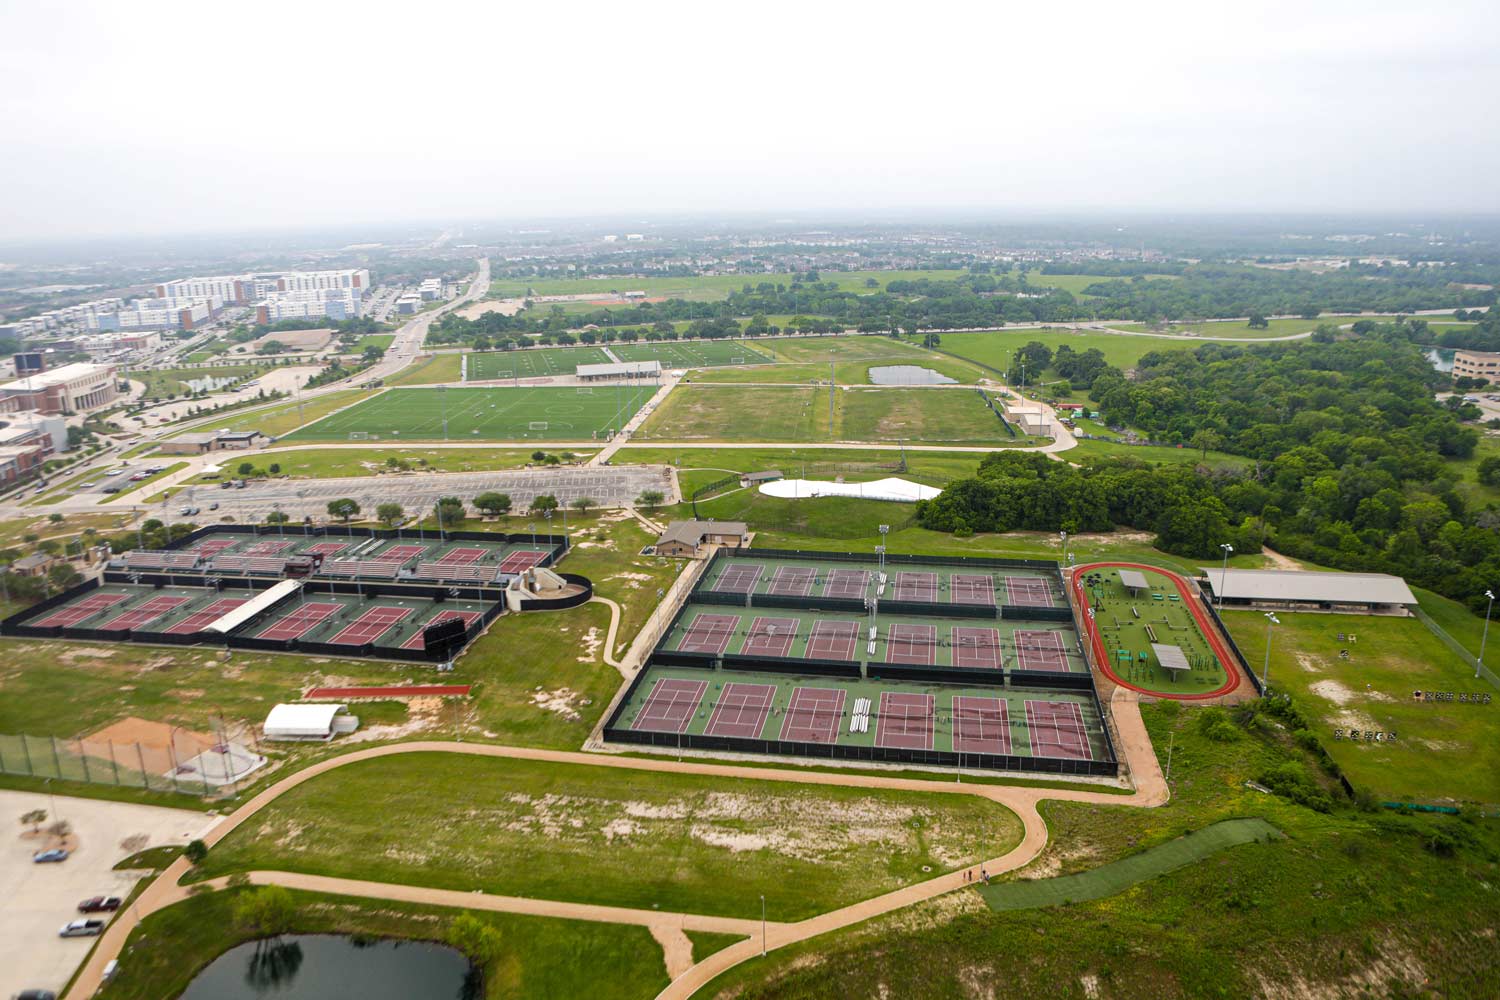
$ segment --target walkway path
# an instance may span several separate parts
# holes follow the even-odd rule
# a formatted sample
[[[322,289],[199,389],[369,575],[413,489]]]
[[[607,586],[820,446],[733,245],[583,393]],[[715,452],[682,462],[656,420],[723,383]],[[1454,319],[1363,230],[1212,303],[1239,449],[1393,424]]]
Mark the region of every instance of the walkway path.
[[[397,743],[368,748],[318,762],[269,785],[202,837],[210,847],[285,793],[322,774],[358,762],[414,752],[441,752],[639,771],[691,774],[750,780],[979,796],[1010,808],[1022,819],[1023,841],[1005,855],[982,862],[988,871],[999,873],[1021,867],[1037,855],[1047,843],[1047,828],[1036,808],[1046,799],[1144,807],[1164,805],[1169,794],[1132,693],[1119,688],[1112,701],[1119,757],[1134,779],[1135,791],[1127,796],[1080,789],[1037,788],[917,779],[874,773],[844,773],[616,756],[593,753],[440,741]],[[962,871],[944,875],[793,924],[766,925],[764,940],[751,939],[711,955],[676,977],[659,998],[685,998],[713,977],[767,949],[790,944],[897,910],[963,887]],[[110,925],[66,995],[66,1000],[85,1000],[99,988],[104,966],[120,954],[128,935],[142,917],[186,898],[187,888],[179,884],[190,868],[185,858],[178,858]],[[357,887],[373,896],[387,891],[397,898],[422,899],[439,890],[356,882]],[[491,895],[489,909],[543,905],[539,901]],[[661,914],[668,923],[714,919],[687,914]],[[466,907],[474,894],[458,894]]]

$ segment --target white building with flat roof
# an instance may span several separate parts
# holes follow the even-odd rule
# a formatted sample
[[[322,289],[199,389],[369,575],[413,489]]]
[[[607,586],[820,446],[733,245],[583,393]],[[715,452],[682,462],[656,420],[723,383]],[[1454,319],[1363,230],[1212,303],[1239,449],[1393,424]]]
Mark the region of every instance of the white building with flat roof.
[[[114,402],[118,395],[113,365],[74,363],[40,372],[0,385],[0,412],[31,411],[44,415],[65,415],[84,412],[106,406]]]

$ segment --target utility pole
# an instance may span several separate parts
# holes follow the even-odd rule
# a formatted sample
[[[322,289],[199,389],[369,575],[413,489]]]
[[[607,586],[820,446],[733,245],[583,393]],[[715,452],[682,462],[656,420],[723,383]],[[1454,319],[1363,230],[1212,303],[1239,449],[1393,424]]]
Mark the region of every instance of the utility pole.
[[[829,406],[829,437],[831,441],[834,436],[835,380],[834,352],[830,350],[830,378],[829,385],[830,389]]]
[[[1268,687],[1268,680],[1269,660],[1271,651],[1272,629],[1272,625],[1279,624],[1279,619],[1271,612],[1266,612],[1265,616],[1267,620],[1266,645],[1265,655],[1263,667],[1262,682],[1264,686]]]
[[[1234,550],[1233,545],[1226,543],[1221,543],[1219,547],[1223,550],[1224,554],[1221,566],[1221,575],[1219,584],[1215,589],[1217,601],[1217,608],[1221,613],[1222,609],[1223,592],[1227,575],[1227,560],[1229,556]]]
[[[1483,664],[1483,660],[1487,638],[1487,633],[1492,609],[1495,597],[1492,591],[1486,590],[1485,595],[1488,599],[1486,614],[1479,655],[1476,661],[1476,668],[1475,679],[1479,678]]]

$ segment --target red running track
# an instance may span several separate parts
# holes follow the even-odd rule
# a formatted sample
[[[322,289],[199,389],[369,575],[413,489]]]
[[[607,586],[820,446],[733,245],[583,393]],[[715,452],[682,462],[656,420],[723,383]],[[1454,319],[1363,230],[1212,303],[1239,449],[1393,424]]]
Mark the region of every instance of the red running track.
[[[1107,676],[1116,684],[1152,696],[1175,700],[1203,700],[1217,697],[1233,692],[1241,684],[1241,671],[1233,656],[1229,652],[1217,629],[1201,608],[1182,577],[1174,572],[1155,566],[1122,562],[1101,562],[1077,566],[1073,570],[1072,585],[1096,661]],[[1089,571],[1111,568],[1151,571],[1166,577],[1176,586],[1183,605],[1189,609],[1200,631],[1208,641],[1228,676],[1227,682],[1216,691],[1193,694],[1164,692],[1146,689],[1125,681],[1116,674],[1106,655],[1102,638],[1087,613],[1089,605],[1082,579]]]

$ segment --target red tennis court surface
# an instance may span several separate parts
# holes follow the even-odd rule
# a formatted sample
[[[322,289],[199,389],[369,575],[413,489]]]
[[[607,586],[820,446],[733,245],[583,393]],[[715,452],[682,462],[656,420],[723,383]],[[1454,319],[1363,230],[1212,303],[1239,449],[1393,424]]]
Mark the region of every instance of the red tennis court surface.
[[[198,632],[231,610],[245,603],[245,599],[232,598],[219,600],[208,606],[199,610],[164,630],[168,634],[189,634]]]
[[[851,569],[833,569],[829,571],[823,596],[845,598],[859,598],[863,596],[868,585],[870,575],[868,571]]]
[[[387,606],[378,606],[368,610],[329,640],[330,643],[356,645],[373,642],[392,627],[412,614],[411,609]]]
[[[321,622],[340,610],[341,605],[330,603],[307,603],[299,606],[265,630],[259,633],[256,637],[261,638],[283,640],[295,639],[305,634]]]
[[[382,562],[403,562],[426,552],[426,547],[421,545],[397,545],[381,551],[370,559]]]
[[[253,556],[268,556],[281,554],[295,545],[295,540],[279,539],[265,539],[254,543],[243,550],[242,555]]]
[[[1040,630],[1018,630],[1013,633],[1013,642],[1017,645],[1017,669],[1058,672],[1066,672],[1068,668],[1066,653],[1062,634],[1054,631]]]
[[[814,623],[806,652],[807,657],[848,660],[855,658],[860,625],[856,622],[820,620]]]
[[[748,593],[753,590],[763,571],[763,566],[759,564],[732,563],[723,570],[712,589],[717,592]]]
[[[904,623],[895,623],[887,629],[886,660],[893,663],[932,665],[935,661],[937,635],[936,626]]]
[[[43,627],[70,627],[108,608],[125,601],[127,597],[121,594],[94,594],[80,602],[64,608],[33,624]]]
[[[924,694],[882,692],[880,700],[876,745],[882,747],[908,749],[932,749],[934,729],[934,695]]]
[[[761,685],[737,683],[727,683],[724,688],[704,730],[706,735],[747,738],[759,738],[766,720],[770,713],[776,690],[775,685]]]
[[[778,595],[797,596],[810,596],[816,574],[815,570],[809,567],[783,566],[778,567],[769,588],[769,593]]]
[[[693,619],[677,648],[680,651],[707,653],[718,655],[723,653],[727,647],[740,618],[734,615],[699,614]]]
[[[842,689],[829,689],[806,687],[797,687],[786,709],[780,735],[780,740],[811,743],[831,744],[836,741],[842,721],[846,692]]]
[[[995,592],[991,577],[983,574],[962,574],[954,573],[951,578],[951,598],[954,603],[972,605],[993,606],[995,602]]]
[[[415,634],[402,644],[401,649],[424,649],[423,631],[428,627],[456,618],[462,619],[467,629],[482,618],[482,614],[478,612],[458,611],[442,611],[425,623]]]
[[[193,546],[191,550],[207,555],[212,555],[233,548],[239,544],[239,539],[225,538],[210,538],[202,541]]]
[[[997,668],[1001,666],[1000,653],[1000,635],[997,629],[974,627],[954,627],[951,632],[954,666],[968,668]]]
[[[911,601],[933,603],[938,600],[938,579],[936,573],[926,572],[908,572],[895,573],[893,589],[893,599],[900,601]]]
[[[969,696],[954,696],[953,701],[953,751],[963,753],[1009,754],[1011,750],[1007,703],[999,698]]]
[[[792,618],[758,617],[753,620],[748,637],[739,652],[748,654],[783,657],[789,656],[800,620]]]
[[[531,551],[518,551],[506,555],[499,567],[500,572],[510,574],[517,574],[539,563],[546,557],[546,553]]]
[[[1007,599],[1011,605],[1020,606],[1051,607],[1056,605],[1051,586],[1046,580],[1034,577],[1006,577]]]
[[[123,613],[97,627],[109,631],[123,631],[138,628],[155,620],[190,601],[187,597],[163,596],[153,598],[144,604]]]
[[[631,724],[631,729],[640,730],[682,733],[688,727],[694,712],[707,688],[707,682],[668,678],[657,681],[644,705]]]
[[[372,697],[467,697],[471,689],[470,685],[417,685],[413,686],[394,686],[317,688],[307,691],[303,700],[320,699],[338,699]]]
[[[1092,759],[1080,706],[1076,703],[1027,700],[1025,704],[1032,756],[1077,759]]]
[[[486,549],[463,547],[453,549],[446,553],[436,561],[441,564],[468,564],[481,560],[485,554]]]
[[[302,554],[328,556],[339,552],[348,547],[348,543],[330,542],[325,541],[316,543],[302,550]]]

